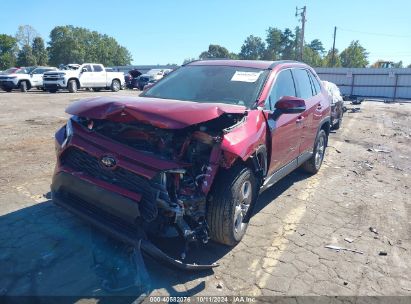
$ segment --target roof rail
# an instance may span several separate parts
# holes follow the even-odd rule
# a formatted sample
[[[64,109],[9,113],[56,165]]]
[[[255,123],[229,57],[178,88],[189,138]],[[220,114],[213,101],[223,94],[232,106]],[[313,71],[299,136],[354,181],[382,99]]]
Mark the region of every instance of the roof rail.
[[[269,67],[268,69],[272,69],[279,64],[290,63],[303,63],[295,60],[277,60],[279,61],[274,61]]]
[[[236,60],[231,58],[226,58],[220,57],[222,58],[206,58],[193,60],[182,65],[183,66],[184,66],[191,63],[200,61],[215,60]]]

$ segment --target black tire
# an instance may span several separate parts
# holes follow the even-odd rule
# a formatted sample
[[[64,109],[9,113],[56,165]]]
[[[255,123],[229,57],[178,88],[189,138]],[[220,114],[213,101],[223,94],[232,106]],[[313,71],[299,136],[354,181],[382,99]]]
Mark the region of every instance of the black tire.
[[[27,92],[28,88],[27,82],[26,81],[22,81],[20,84],[20,91],[23,92]]]
[[[76,93],[78,88],[77,89],[77,84],[76,80],[70,80],[68,83],[67,87],[69,92],[72,93]]]
[[[121,89],[121,85],[120,81],[115,79],[115,80],[112,81],[111,87],[111,91],[116,92],[117,92]]]
[[[50,93],[55,93],[58,91],[54,89],[50,89],[49,92]]]
[[[252,171],[247,167],[240,165],[236,165],[228,170],[221,171],[214,183],[214,186],[208,201],[207,220],[210,230],[210,236],[212,240],[225,245],[234,246],[240,242],[246,231],[248,225],[248,221],[242,221],[249,218],[249,214],[252,210],[258,195],[256,179]]]
[[[7,92],[11,92],[13,90],[10,88],[5,88],[4,90]]]
[[[307,173],[315,174],[320,170],[321,166],[324,156],[327,144],[327,137],[326,133],[322,128],[318,133],[315,142],[313,150],[313,154],[311,158],[306,161],[301,167],[304,171],[309,172]]]

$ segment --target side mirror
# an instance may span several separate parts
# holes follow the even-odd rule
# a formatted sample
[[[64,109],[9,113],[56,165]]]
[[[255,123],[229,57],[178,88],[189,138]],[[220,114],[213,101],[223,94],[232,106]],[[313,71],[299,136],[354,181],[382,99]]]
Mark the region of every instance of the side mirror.
[[[284,96],[280,99],[279,99],[275,105],[276,110],[279,110],[281,113],[286,114],[301,113],[305,111],[306,109],[306,105],[304,99],[298,98],[299,97],[288,96]]]
[[[87,72],[88,70],[86,68],[82,68],[81,72]]]

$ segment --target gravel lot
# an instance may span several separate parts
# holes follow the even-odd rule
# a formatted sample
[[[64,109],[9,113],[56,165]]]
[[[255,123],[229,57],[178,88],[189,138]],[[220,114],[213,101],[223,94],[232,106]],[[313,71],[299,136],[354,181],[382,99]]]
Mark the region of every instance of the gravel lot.
[[[154,295],[324,295],[350,296],[355,295],[411,295],[411,104],[364,102],[357,113],[346,113],[342,129],[331,135],[323,167],[318,175],[310,176],[295,172],[262,194],[244,240],[233,249],[211,243],[205,248],[201,247],[191,252],[192,260],[221,263],[213,272],[189,273],[174,271],[146,259]],[[73,100],[85,97],[116,94],[137,95],[138,91],[104,92],[97,93],[89,92],[51,94],[34,91],[26,94],[0,92],[0,295],[71,295],[77,300],[108,294],[101,289],[101,278],[94,267],[92,250],[99,235],[79,220],[52,204],[48,193],[55,160],[53,134],[67,119],[64,109]],[[118,251],[110,252],[108,248],[117,246],[117,242],[109,241],[105,246],[113,259],[121,264],[128,261]],[[326,249],[325,245],[336,245],[361,251],[364,254]],[[137,290],[129,289],[117,294],[124,295],[138,295]],[[377,233],[370,231],[370,227],[375,228]]]

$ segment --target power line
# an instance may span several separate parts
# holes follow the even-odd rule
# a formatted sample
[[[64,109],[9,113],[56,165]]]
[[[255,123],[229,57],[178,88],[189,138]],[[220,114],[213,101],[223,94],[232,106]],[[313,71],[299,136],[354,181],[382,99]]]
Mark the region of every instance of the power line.
[[[396,38],[411,38],[411,35],[399,35],[391,34],[381,33],[369,32],[354,30],[341,28],[339,27],[338,29],[343,31],[350,32],[358,33],[362,34],[378,36],[382,36]]]

